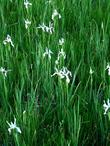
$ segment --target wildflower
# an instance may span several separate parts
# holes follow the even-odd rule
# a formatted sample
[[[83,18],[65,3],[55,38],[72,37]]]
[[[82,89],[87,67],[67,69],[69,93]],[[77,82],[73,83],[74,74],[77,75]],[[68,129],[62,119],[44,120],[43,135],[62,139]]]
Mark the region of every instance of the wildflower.
[[[53,21],[55,17],[58,16],[59,19],[61,19],[61,15],[58,13],[56,9],[55,9],[52,15],[52,19]]]
[[[8,130],[10,135],[11,133],[11,131],[15,129],[17,132],[21,134],[21,130],[16,124],[16,118],[14,118],[14,123],[11,122],[10,124],[7,120],[7,123],[9,126]]]
[[[61,47],[64,43],[64,38],[60,38],[62,39],[59,39],[59,44]]]
[[[28,29],[28,28],[31,24],[31,20],[30,22],[27,18],[27,20],[25,20],[25,28]]]
[[[58,70],[56,67],[55,69],[55,73],[52,75],[50,76],[52,77],[56,75],[58,75],[62,80],[64,77],[64,75],[63,75],[61,70]]]
[[[53,23],[49,22],[49,26],[46,26],[45,30],[46,28],[46,32],[50,33],[51,35],[54,31]]]
[[[36,28],[41,28],[44,33],[45,31],[46,26],[43,22],[42,26],[41,24]]]
[[[28,1],[28,0],[24,0],[24,5],[26,9],[29,9],[27,8],[33,4]]]
[[[110,65],[108,63],[106,69],[108,69],[108,75],[110,75]]]
[[[12,47],[14,47],[14,45],[11,39],[11,36],[8,34],[6,38],[3,42],[4,45],[9,44],[7,43],[11,44]]]
[[[103,106],[105,111],[104,114],[105,115],[110,107],[110,102],[108,98],[107,103],[106,105],[105,100]]]
[[[12,70],[6,70],[6,69],[2,67],[1,66],[0,71],[4,76],[5,77],[7,77],[7,73]]]
[[[90,66],[90,71],[89,72],[91,76],[94,72]]]
[[[59,50],[58,57],[58,61],[60,57],[63,56],[64,60],[66,57],[66,55],[64,51],[63,50],[62,48],[60,52]]]
[[[66,56],[66,55],[64,51],[63,50],[62,48],[61,51],[59,51],[57,59],[55,62],[55,64],[59,64],[58,63],[61,57],[63,57],[65,60]]]
[[[68,77],[72,77],[72,75],[70,71],[65,67],[64,67],[60,70],[59,71],[56,67],[55,69],[55,73],[52,75],[50,76],[52,77],[56,75],[58,75],[61,79],[66,78],[66,82],[69,83],[70,82],[70,78]]]
[[[52,34],[54,31],[53,23],[49,22],[49,26],[47,26],[43,23],[42,25],[38,25],[40,26],[36,28],[41,28],[43,32],[46,32]]]
[[[53,54],[53,52],[46,47],[46,51],[43,53],[43,57],[45,57],[46,55],[50,58],[48,59],[51,59],[51,54]]]

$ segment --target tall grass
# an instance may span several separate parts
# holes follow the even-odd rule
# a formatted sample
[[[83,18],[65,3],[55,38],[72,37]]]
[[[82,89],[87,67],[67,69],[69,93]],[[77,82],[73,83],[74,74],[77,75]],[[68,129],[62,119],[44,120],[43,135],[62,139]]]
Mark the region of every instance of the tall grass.
[[[31,5],[26,10],[23,0],[0,0],[0,66],[8,70],[6,77],[1,71],[0,74],[0,146],[78,146],[110,146],[110,123],[108,115],[104,115],[103,102],[110,98],[110,80],[106,68],[107,63],[110,62],[110,53],[109,49],[110,45],[110,5],[109,0],[61,0],[62,1],[56,0],[50,2],[45,0],[30,0]],[[61,79],[57,74],[52,76],[55,72],[55,66],[59,69],[66,67],[72,74],[72,76],[69,83],[66,82],[66,78]],[[54,32],[51,34],[42,31],[42,29],[38,28],[40,24],[44,24],[48,26],[49,22],[53,22]],[[10,135],[8,130],[9,126],[6,122],[13,122],[16,117],[16,125],[20,128],[21,133],[17,132],[17,130],[12,130]],[[58,59],[58,54],[62,47],[67,56],[65,60],[62,56],[56,66],[55,61]],[[14,48],[9,44],[4,45],[3,43],[8,33],[10,35],[14,45]],[[50,49],[53,53],[50,60],[48,56],[43,57],[43,56],[46,47]],[[60,20],[57,15],[53,21],[52,19],[52,15],[55,9],[56,9],[61,16]],[[31,23],[28,29],[25,28],[25,19],[31,20]],[[61,47],[58,40],[64,37],[64,43]],[[90,68],[94,71],[90,75]]]

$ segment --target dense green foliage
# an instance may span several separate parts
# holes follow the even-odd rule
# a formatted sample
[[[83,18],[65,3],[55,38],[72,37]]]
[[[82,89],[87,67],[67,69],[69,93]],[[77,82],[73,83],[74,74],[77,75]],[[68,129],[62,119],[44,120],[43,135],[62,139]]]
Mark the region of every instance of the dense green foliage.
[[[108,62],[110,62],[110,0],[51,0],[51,2],[44,0],[30,0],[31,5],[26,10],[23,0],[0,0],[0,66],[6,69],[4,72],[0,71],[0,146],[78,146],[110,146],[110,121],[107,114],[105,116],[104,113],[103,102],[110,98],[110,80],[106,68]],[[66,82],[66,77],[61,79],[58,74],[54,75],[56,66],[60,69],[65,65],[72,74],[72,76],[69,83]],[[43,31],[39,26],[44,23],[48,27],[49,22],[53,23],[54,31],[52,34]],[[8,122],[14,122],[15,117],[17,125],[21,130],[21,134],[15,130],[11,130],[11,135],[8,130],[9,126]],[[59,51],[61,51],[61,47],[66,54],[66,58],[60,57],[59,64],[55,65],[55,61],[57,60]],[[46,55],[44,56],[46,46],[52,51],[51,58]],[[7,34],[10,34],[14,46],[6,41]],[[61,16],[61,19],[58,14],[53,21],[52,16],[55,8]],[[25,22],[26,18],[32,22],[26,30],[25,26]],[[64,38],[64,44],[59,46],[59,39]],[[90,74],[90,69],[92,69],[94,73]],[[7,44],[4,44],[4,39]]]

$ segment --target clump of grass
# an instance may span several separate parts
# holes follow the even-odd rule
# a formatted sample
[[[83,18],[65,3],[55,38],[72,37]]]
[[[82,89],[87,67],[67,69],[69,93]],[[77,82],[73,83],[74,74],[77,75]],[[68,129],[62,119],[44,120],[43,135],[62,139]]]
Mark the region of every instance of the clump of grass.
[[[59,146],[78,146],[95,145],[110,146],[110,114],[109,110],[110,106],[109,100],[110,87],[109,64],[110,60],[109,51],[109,38],[110,32],[109,27],[110,23],[109,16],[110,5],[108,1],[76,0],[71,1],[57,0],[52,1],[34,0],[15,1],[11,0],[0,0],[0,71],[0,140],[0,145],[11,146],[11,145],[20,146],[35,146],[39,145],[46,146],[52,145]]]

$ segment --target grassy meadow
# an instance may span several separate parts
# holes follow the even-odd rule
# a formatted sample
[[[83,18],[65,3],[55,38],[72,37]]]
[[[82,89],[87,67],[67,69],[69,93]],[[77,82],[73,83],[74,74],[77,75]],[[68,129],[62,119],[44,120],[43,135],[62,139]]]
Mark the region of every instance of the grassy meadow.
[[[110,101],[109,103],[110,95],[110,14],[110,0],[28,0],[0,0],[0,146],[110,146]]]

